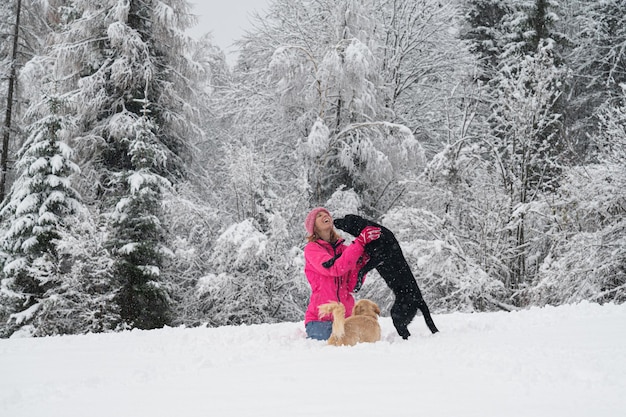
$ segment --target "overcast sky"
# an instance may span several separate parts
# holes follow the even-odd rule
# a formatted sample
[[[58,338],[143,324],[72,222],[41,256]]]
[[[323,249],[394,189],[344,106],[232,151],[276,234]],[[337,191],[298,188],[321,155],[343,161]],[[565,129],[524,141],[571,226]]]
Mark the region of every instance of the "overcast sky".
[[[244,33],[245,29],[250,28],[250,16],[253,11],[263,11],[266,7],[270,0],[191,0],[192,6],[192,13],[198,15],[198,25],[189,32],[194,36],[199,36],[207,32],[212,32],[214,41],[220,47],[232,58],[232,43]]]

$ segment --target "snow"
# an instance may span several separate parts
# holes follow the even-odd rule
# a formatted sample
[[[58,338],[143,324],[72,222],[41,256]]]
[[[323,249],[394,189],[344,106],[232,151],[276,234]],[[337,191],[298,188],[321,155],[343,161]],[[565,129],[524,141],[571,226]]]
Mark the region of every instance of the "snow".
[[[538,308],[515,312],[434,315],[434,319],[441,332],[431,336],[420,316],[410,326],[413,336],[406,342],[397,336],[389,318],[381,318],[383,341],[373,344],[361,344],[354,347],[334,347],[305,338],[302,322],[214,328],[169,328],[157,330],[42,338],[16,338],[0,340],[0,415],[14,417],[211,416],[446,416],[461,417],[622,416],[626,407],[626,305],[583,304]]]
[[[323,155],[327,150],[330,143],[330,131],[322,119],[318,117],[316,121],[311,128],[311,132],[308,136],[306,144],[306,148],[310,157],[318,157]]]

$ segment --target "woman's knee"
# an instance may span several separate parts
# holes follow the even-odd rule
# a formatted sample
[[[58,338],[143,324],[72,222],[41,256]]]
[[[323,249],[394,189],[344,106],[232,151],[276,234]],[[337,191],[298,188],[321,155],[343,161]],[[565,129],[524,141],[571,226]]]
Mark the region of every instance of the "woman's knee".
[[[332,322],[328,321],[311,321],[306,324],[305,329],[307,334],[307,338],[318,340],[327,340],[330,336],[332,332]]]

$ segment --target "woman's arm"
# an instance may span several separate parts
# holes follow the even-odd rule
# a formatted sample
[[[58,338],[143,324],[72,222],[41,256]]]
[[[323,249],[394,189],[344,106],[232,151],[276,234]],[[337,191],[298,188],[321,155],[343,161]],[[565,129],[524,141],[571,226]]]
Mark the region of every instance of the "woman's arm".
[[[341,254],[330,267],[324,267],[323,263],[333,258],[333,255],[328,253],[326,249],[315,242],[311,242],[305,246],[304,250],[305,258],[312,268],[318,273],[324,275],[341,276],[355,268],[358,260],[364,252],[364,246],[358,243],[353,243],[345,248]]]

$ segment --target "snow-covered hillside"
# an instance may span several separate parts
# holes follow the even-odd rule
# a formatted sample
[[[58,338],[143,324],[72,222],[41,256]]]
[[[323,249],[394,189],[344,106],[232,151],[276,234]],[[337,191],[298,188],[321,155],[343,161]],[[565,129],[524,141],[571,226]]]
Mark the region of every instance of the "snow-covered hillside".
[[[454,314],[433,316],[441,333],[431,336],[420,316],[410,326],[413,336],[406,342],[397,336],[389,318],[382,318],[383,342],[338,348],[305,338],[302,323],[213,328],[180,328],[95,335],[0,340],[0,415],[8,417],[75,417],[311,416],[393,416],[458,417],[623,416],[626,410],[626,305],[597,305],[585,303],[571,306],[538,308],[511,313]]]

